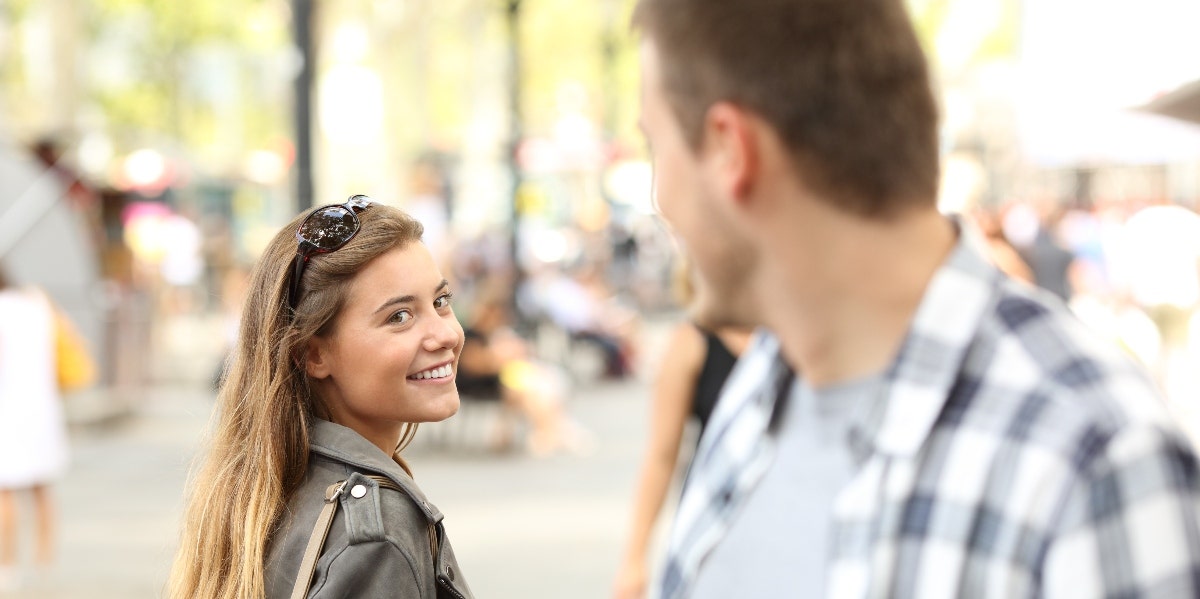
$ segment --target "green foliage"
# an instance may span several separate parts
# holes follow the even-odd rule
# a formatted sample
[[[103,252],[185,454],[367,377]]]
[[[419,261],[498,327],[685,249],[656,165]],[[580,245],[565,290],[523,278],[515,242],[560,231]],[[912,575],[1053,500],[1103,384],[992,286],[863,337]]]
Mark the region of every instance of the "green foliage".
[[[243,151],[256,147],[274,147],[280,139],[290,137],[291,89],[262,83],[264,78],[281,77],[278,57],[289,49],[292,28],[285,0],[80,0],[79,34],[84,56],[94,47],[118,54],[130,81],[95,81],[86,70],[90,58],[79,58],[85,74],[79,105],[95,107],[118,155],[150,143],[165,142],[212,157],[221,155],[233,167]],[[510,0],[389,0],[332,0],[319,3],[322,61],[328,61],[334,26],[348,19],[362,21],[369,29],[371,52],[362,62],[378,71],[384,80],[390,142],[403,152],[424,146],[461,144],[474,118],[505,110],[509,39],[504,14]],[[559,95],[565,86],[577,85],[586,90],[586,113],[606,137],[636,142],[637,88],[636,52],[627,22],[635,0],[521,0],[522,116],[527,135],[548,135],[561,115]],[[29,97],[20,56],[10,51],[0,63],[0,83],[9,105],[39,111],[36,99]],[[212,51],[234,55],[231,65],[238,73],[220,77],[221,106],[197,84],[196,57]],[[0,16],[18,23],[40,0],[0,0]]]
[[[118,152],[134,148],[122,146],[122,139],[129,143],[144,143],[144,139],[168,139],[185,147],[204,147],[212,144],[219,124],[211,106],[185,84],[197,51],[210,48],[229,48],[240,57],[235,66],[243,73],[251,68],[253,59],[275,52],[289,42],[288,22],[271,9],[279,4],[261,0],[95,0],[91,5],[91,23],[86,30],[92,41],[132,27],[136,32],[129,61],[137,83],[117,89],[92,90],[91,97],[106,116],[109,132],[118,143]],[[262,146],[284,135],[287,119],[268,103],[274,99],[255,97],[255,82],[244,76],[234,78],[240,121],[249,124],[239,146],[228,148],[227,162],[236,161],[244,147]]]
[[[168,100],[159,87],[147,82],[123,89],[117,92],[98,92],[92,97],[105,115],[109,129],[118,144],[130,149],[139,143],[140,132],[159,130],[158,125],[167,122],[169,113]]]
[[[935,40],[945,21],[955,0],[907,0],[909,11],[918,35],[927,54],[934,55]]]
[[[18,22],[25,18],[36,2],[36,0],[2,0],[0,3],[0,16],[11,23]]]
[[[1016,2],[1008,1],[1004,4],[999,22],[985,38],[981,44],[974,58],[974,62],[983,62],[1014,57],[1018,49],[1020,26],[1020,7]]]
[[[1013,57],[1017,49],[1020,24],[1019,3],[1015,0],[995,0],[1002,2],[1000,17],[990,30],[984,36],[974,53],[968,60],[968,64],[978,64],[995,60]],[[928,56],[936,56],[935,41],[945,26],[950,12],[957,3],[971,2],[973,0],[906,0],[919,37]]]
[[[604,0],[588,2],[565,0],[525,0],[522,39],[525,59],[527,100],[524,106],[529,127],[537,132],[549,129],[560,114],[560,95],[565,85],[579,84],[587,91],[587,113],[599,125],[610,123],[620,131],[620,115],[631,112],[630,99],[636,97],[636,63],[633,58],[634,41],[629,32],[628,18],[633,2],[625,0]]]

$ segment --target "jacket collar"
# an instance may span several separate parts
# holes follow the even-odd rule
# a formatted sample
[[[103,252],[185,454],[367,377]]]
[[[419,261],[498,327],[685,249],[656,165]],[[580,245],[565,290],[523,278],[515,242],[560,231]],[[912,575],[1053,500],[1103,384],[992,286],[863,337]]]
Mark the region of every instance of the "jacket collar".
[[[310,448],[313,452],[348,465],[385,476],[404,490],[415,502],[431,522],[437,522],[443,520],[443,515],[437,507],[430,503],[411,477],[389,456],[369,441],[350,428],[321,419],[314,418],[309,434]]]

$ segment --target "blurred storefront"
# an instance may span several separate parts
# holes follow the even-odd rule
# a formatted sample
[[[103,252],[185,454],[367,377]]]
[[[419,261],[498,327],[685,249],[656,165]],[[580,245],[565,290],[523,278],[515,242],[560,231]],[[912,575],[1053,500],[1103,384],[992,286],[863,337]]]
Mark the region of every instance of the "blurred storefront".
[[[150,352],[150,312],[146,296],[137,289],[105,276],[103,246],[96,234],[98,229],[90,218],[98,208],[99,196],[83,197],[63,172],[34,160],[29,151],[0,142],[0,240],[0,262],[17,284],[32,284],[44,289],[78,329],[97,360],[98,379],[96,388],[77,392],[87,398],[77,398],[73,405],[107,414],[135,401],[149,374],[144,357]],[[77,203],[80,199],[98,203],[82,206]]]
[[[1063,201],[1132,203],[1137,204],[1170,202],[1194,206],[1200,195],[1200,127],[1138,109],[1149,101],[1194,79],[1199,72],[1194,57],[1200,56],[1200,38],[1194,35],[1194,23],[1200,21],[1200,4],[1162,0],[1134,4],[1081,2],[1072,0],[1025,3],[1022,40],[1023,51],[1017,101],[1022,150],[1034,167],[1030,194],[1053,194]],[[1064,31],[1072,30],[1071,43],[1063,43]]]

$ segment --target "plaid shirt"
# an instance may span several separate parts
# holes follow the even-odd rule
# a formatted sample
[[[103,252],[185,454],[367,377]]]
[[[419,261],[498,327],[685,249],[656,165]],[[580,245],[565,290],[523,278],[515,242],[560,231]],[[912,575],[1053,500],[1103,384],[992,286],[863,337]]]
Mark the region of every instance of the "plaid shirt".
[[[858,471],[834,501],[826,596],[839,598],[1053,597],[1200,597],[1200,482],[1194,450],[1173,424],[1158,394],[1141,370],[1109,343],[1094,337],[1056,302],[1001,275],[964,236],[931,281],[897,357],[886,373],[881,407],[850,439],[862,459]],[[732,375],[696,453],[671,534],[661,589],[663,599],[687,597],[699,569],[773,459],[774,443],[768,428],[786,370],[775,338],[760,332]]]

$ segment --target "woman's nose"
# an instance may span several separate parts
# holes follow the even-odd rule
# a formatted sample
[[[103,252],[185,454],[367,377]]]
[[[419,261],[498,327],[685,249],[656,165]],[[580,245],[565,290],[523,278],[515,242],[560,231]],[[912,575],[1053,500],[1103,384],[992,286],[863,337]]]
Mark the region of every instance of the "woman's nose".
[[[435,351],[448,348],[458,347],[462,333],[462,329],[453,315],[445,317],[440,316],[431,323],[425,337],[424,344],[426,351]]]

